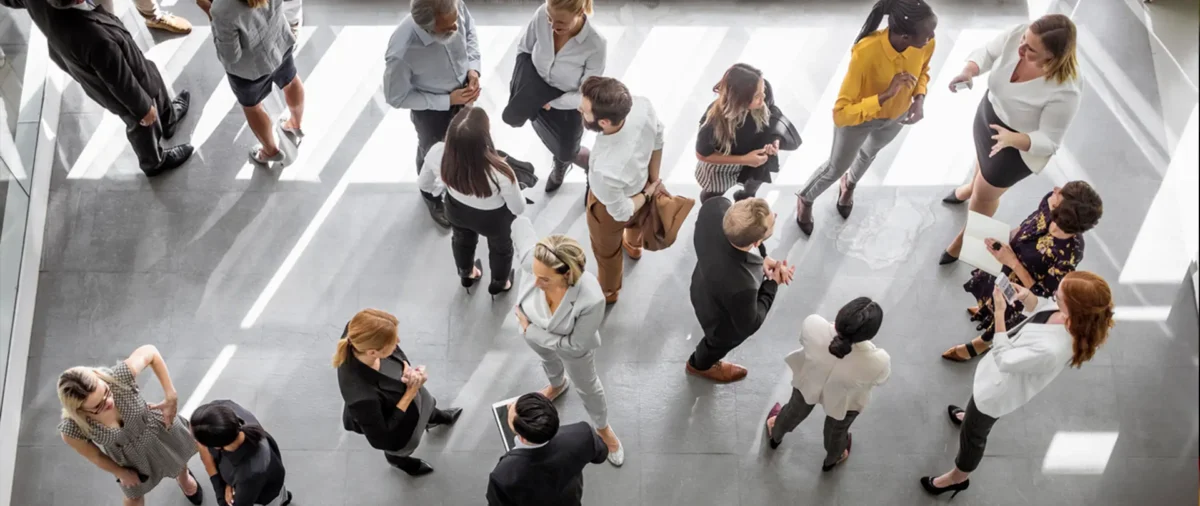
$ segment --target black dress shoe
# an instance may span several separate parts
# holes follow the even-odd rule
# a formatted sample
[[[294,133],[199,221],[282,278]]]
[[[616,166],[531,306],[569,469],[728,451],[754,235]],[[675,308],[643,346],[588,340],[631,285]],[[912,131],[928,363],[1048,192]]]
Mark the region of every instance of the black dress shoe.
[[[440,226],[444,228],[449,228],[451,225],[445,215],[445,208],[441,201],[435,199],[423,198],[423,200],[428,209],[432,219]]]
[[[441,426],[453,426],[461,416],[463,410],[460,408],[452,408],[444,410],[436,410],[427,425],[426,430]]]
[[[183,90],[171,102],[173,121],[168,125],[164,125],[163,134],[163,138],[168,139],[173,137],[179,124],[190,109],[190,92]]]
[[[939,260],[939,265],[947,265],[956,262],[958,259],[958,257],[952,255],[947,252],[943,252]]]
[[[423,460],[411,457],[395,457],[390,455],[386,455],[386,459],[390,465],[403,471],[410,476],[417,477],[427,475],[435,471],[430,465]]]
[[[956,194],[956,189],[953,189],[947,196],[942,199],[942,203],[953,204],[960,204],[965,202],[965,199],[959,199]]]
[[[551,174],[547,179],[544,191],[548,193],[553,192],[560,188],[564,181],[565,175],[571,167],[571,162],[560,162],[556,160]]]
[[[145,175],[149,178],[155,177],[173,169],[177,168],[186,162],[194,152],[194,148],[190,145],[184,144],[165,150],[163,156],[163,161],[155,168],[148,170],[144,170]]]

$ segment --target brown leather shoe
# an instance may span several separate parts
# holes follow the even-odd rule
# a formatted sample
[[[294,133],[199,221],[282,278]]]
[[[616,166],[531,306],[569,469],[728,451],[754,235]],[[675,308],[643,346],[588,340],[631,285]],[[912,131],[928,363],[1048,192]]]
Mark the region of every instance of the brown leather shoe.
[[[635,247],[630,244],[622,237],[622,248],[629,257],[634,260],[638,260],[641,258],[643,250],[641,247]]]
[[[728,383],[738,381],[743,379],[748,375],[748,370],[742,366],[723,361],[719,361],[714,366],[707,370],[700,370],[696,369],[688,362],[685,369],[687,373],[721,383]]]

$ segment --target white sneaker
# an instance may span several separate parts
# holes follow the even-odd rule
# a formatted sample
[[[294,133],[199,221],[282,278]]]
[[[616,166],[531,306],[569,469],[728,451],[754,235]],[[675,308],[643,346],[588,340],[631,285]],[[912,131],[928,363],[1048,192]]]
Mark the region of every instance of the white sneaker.
[[[609,463],[616,467],[620,467],[624,464],[625,456],[623,445],[618,441],[618,449],[614,452],[609,452],[607,459]]]

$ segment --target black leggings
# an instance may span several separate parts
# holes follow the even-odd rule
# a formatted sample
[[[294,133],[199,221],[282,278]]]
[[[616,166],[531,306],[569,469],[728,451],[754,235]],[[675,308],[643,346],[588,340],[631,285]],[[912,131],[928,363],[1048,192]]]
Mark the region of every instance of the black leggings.
[[[452,251],[459,277],[470,277],[472,273],[478,239],[480,235],[487,237],[492,283],[502,286],[508,281],[513,262],[514,252],[511,230],[511,225],[515,217],[506,206],[491,210],[481,210],[466,205],[456,200],[446,192],[445,196],[446,216],[452,227]]]

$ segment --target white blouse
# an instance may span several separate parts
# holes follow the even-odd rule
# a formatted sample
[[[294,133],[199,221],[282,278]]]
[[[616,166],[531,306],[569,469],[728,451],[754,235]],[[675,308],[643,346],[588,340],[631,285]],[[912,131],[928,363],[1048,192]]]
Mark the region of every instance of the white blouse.
[[[1027,82],[1013,83],[1011,77],[1020,59],[1018,48],[1029,25],[1023,24],[1002,33],[984,46],[973,52],[968,59],[979,67],[981,74],[990,72],[987,81],[989,93],[988,98],[999,119],[1014,131],[1029,135],[1031,143],[1029,151],[1020,152],[1021,157],[1033,173],[1040,173],[1059,147],[1079,107],[1082,89],[1082,78],[1059,84],[1054,78],[1038,78]]]
[[[510,180],[504,175],[497,172],[492,173],[491,194],[487,197],[481,198],[464,194],[446,186],[442,180],[441,173],[441,164],[445,147],[445,143],[439,142],[432,146],[427,152],[421,172],[418,178],[418,186],[421,191],[440,197],[443,192],[447,192],[457,201],[469,207],[481,210],[494,210],[506,206],[515,216],[523,213],[525,209],[525,200],[518,183]]]
[[[535,12],[518,46],[518,51],[530,54],[532,62],[541,78],[548,84],[567,93],[549,103],[552,109],[574,110],[579,107],[581,100],[579,88],[588,77],[601,75],[605,71],[607,43],[605,39],[592,25],[590,18],[585,18],[583,27],[579,33],[566,42],[556,55],[554,48],[554,36],[548,17],[547,8],[544,2]]]
[[[1067,367],[1073,355],[1073,338],[1063,324],[1038,324],[1027,322],[1018,326],[1014,336],[1010,337],[1009,332],[998,332],[994,335],[991,350],[980,362],[976,370],[973,387],[974,402],[979,411],[994,418],[1005,416],[1024,405],[1043,389]],[[1052,300],[1039,298],[1037,306],[1032,311],[1026,310],[1024,314],[1031,316],[1037,312],[1054,310],[1058,305]]]
[[[847,411],[863,411],[869,402],[873,388],[886,382],[890,375],[890,355],[868,341],[853,344],[851,353],[840,359],[828,352],[829,346],[836,334],[833,324],[818,315],[810,315],[802,324],[800,339],[802,347],[788,355],[785,360],[793,374],[792,386],[801,392],[808,403],[821,404],[828,417],[838,420],[843,420]]]

